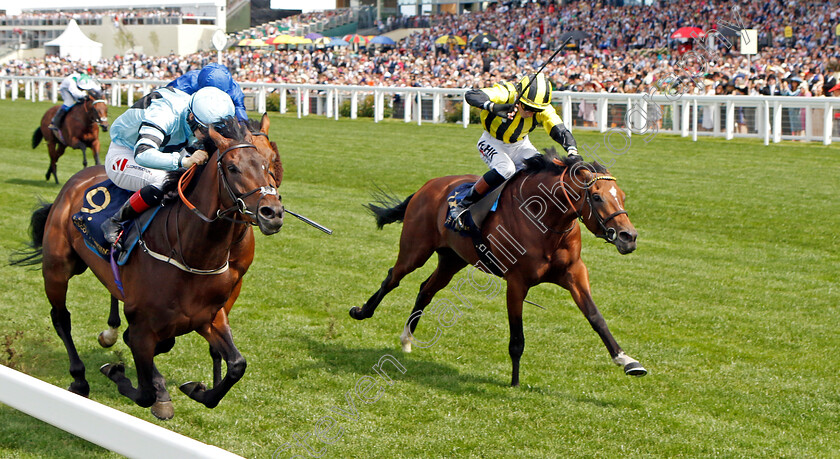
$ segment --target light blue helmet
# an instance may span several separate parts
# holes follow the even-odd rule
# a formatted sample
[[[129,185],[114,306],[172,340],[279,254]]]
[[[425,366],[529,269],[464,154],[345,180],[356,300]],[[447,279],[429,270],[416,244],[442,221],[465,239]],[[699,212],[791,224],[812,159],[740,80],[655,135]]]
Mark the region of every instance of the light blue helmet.
[[[235,110],[233,102],[229,95],[217,88],[213,87],[206,87],[200,89],[191,96],[189,108],[194,116],[196,122],[204,127],[221,122],[224,118],[234,116]]]

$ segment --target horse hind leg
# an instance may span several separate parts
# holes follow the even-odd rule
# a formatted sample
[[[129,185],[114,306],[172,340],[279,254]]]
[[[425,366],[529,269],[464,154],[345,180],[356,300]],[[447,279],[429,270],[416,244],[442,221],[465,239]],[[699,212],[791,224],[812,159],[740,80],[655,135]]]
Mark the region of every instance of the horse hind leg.
[[[70,361],[69,371],[74,380],[69,387],[69,391],[85,397],[89,396],[90,388],[85,376],[85,367],[77,351],[71,335],[71,315],[66,306],[67,279],[61,280],[45,274],[45,283],[47,295],[52,307],[50,313],[53,325],[58,335],[64,344]]]
[[[412,345],[417,324],[425,308],[432,300],[436,293],[445,287],[449,283],[456,273],[463,269],[468,263],[465,261],[452,250],[448,248],[438,249],[438,265],[435,270],[426,281],[422,283],[416,299],[414,307],[405,325],[402,333],[400,339],[403,351],[409,353],[412,351]]]
[[[86,156],[86,147],[82,145],[80,149],[82,150],[83,158],[83,168],[85,168],[89,165],[88,164]]]
[[[66,146],[61,144],[50,143],[50,165],[47,174],[47,180],[49,180],[49,176],[52,175],[57,185],[59,182],[57,176],[57,162],[59,157],[65,152]]]
[[[109,317],[107,322],[110,327],[106,330],[102,331],[98,336],[98,341],[101,346],[105,348],[113,346],[118,338],[118,329],[121,323],[119,312],[119,300],[115,297],[111,295],[111,301]]]
[[[434,252],[433,247],[417,247],[410,244],[404,244],[401,240],[401,246],[397,261],[393,268],[389,269],[388,273],[379,290],[373,294],[365,304],[361,308],[357,307],[352,307],[349,312],[350,316],[355,319],[360,320],[366,319],[372,317],[376,309],[386,295],[400,284],[399,283],[404,277],[425,264]]]

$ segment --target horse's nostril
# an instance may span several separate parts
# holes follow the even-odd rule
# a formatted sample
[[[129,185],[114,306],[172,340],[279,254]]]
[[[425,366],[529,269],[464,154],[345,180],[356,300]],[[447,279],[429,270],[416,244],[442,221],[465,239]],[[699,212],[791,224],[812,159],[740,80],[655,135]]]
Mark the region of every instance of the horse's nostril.
[[[631,242],[635,241],[637,236],[636,233],[628,231],[620,231],[619,233],[619,237],[622,241],[627,242]]]
[[[259,212],[260,216],[266,219],[271,219],[275,217],[276,215],[275,211],[270,207],[268,206],[264,206],[260,207]]]

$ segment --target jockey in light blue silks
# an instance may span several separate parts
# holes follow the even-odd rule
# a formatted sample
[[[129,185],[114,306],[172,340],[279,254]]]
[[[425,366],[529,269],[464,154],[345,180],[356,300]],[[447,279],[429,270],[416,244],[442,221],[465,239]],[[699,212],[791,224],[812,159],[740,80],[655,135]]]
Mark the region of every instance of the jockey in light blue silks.
[[[138,216],[147,209],[160,204],[163,197],[161,188],[169,171],[206,162],[208,158],[207,152],[195,148],[196,142],[206,136],[208,126],[223,123],[225,118],[234,116],[234,105],[229,95],[214,87],[201,88],[191,96],[179,90],[166,87],[151,92],[136,103],[113,123],[111,130],[111,143],[105,161],[106,174],[117,186],[135,192],[113,217],[103,223],[102,228],[108,241],[114,243],[119,235],[123,223]]]
[[[205,87],[215,87],[223,91],[229,95],[234,104],[236,117],[241,121],[247,121],[248,117],[244,105],[244,95],[240,87],[233,79],[228,69],[223,65],[216,63],[212,63],[199,70],[191,70],[168,84],[167,87],[177,89],[192,95],[198,90]]]
[[[63,100],[63,104],[55,114],[48,128],[55,130],[60,129],[62,120],[66,114],[75,104],[84,100],[87,95],[87,91],[92,90],[100,91],[101,87],[97,82],[84,73],[73,72],[60,83],[59,90]]]

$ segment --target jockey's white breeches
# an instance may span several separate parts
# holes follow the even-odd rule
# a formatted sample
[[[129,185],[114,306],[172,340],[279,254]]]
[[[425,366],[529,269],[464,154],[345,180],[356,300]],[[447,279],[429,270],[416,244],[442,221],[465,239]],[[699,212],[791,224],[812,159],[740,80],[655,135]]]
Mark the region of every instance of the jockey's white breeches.
[[[109,179],[121,188],[132,191],[136,191],[147,185],[152,185],[159,189],[161,189],[167,175],[167,171],[155,169],[151,169],[140,165],[135,161],[133,148],[129,148],[112,142],[107,153],[105,160],[106,173]]]
[[[539,151],[533,146],[527,136],[515,143],[506,143],[493,137],[485,130],[477,143],[477,147],[482,159],[490,168],[495,170],[507,180],[518,170],[524,168],[524,161],[528,158],[539,155]]]

